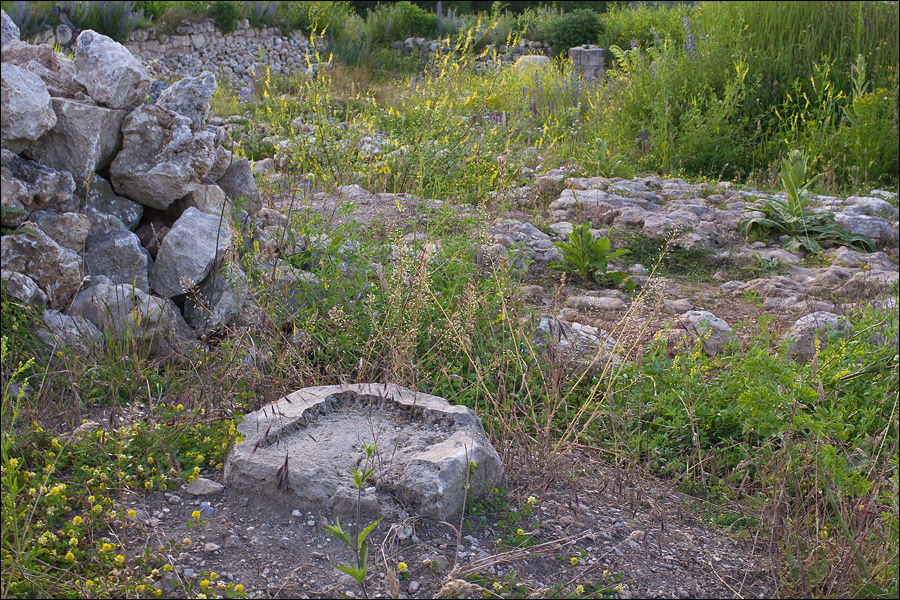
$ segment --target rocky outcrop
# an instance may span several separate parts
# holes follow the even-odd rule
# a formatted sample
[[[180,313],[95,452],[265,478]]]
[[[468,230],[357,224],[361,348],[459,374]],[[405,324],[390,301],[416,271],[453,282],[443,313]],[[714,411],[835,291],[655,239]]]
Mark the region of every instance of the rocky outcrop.
[[[825,311],[819,311],[800,317],[782,338],[790,345],[789,352],[791,356],[798,360],[805,361],[809,360],[818,353],[819,349],[827,345],[830,335],[837,334],[842,337],[848,337],[853,331],[852,325],[844,318],[836,314]]]
[[[158,106],[146,105],[131,112],[122,125],[123,147],[110,166],[111,183],[117,193],[150,207],[164,209],[176,200],[183,197],[198,187],[211,168],[215,157],[214,135],[209,131],[192,132],[190,119]]]
[[[42,339],[82,350],[96,347],[98,337],[78,319],[82,317],[121,340],[132,340],[155,355],[179,352],[196,333],[184,322],[179,306],[183,306],[200,334],[227,325],[240,314],[246,293],[246,279],[239,269],[221,265],[231,241],[231,205],[216,178],[251,211],[258,211],[262,201],[247,163],[233,163],[231,153],[223,148],[225,129],[205,123],[216,78],[210,73],[159,89],[158,105],[144,104],[151,85],[148,73],[124,46],[92,31],[81,32],[75,44],[75,62],[54,51],[49,45],[32,45],[18,40],[9,27],[4,13],[3,73],[2,226],[19,228],[2,238],[3,277],[10,297],[37,307],[50,306]],[[193,301],[176,305],[168,298],[189,293]]]
[[[80,33],[75,44],[75,80],[82,84],[90,97],[100,105],[114,109],[130,108],[143,102],[150,89],[151,79],[149,74],[140,62],[122,45],[108,37],[90,30],[85,30]]]
[[[50,102],[50,96],[44,82],[37,76],[15,65],[4,65],[0,75],[0,108],[3,114],[2,147],[20,153],[29,143],[38,139],[56,124],[57,119]]]

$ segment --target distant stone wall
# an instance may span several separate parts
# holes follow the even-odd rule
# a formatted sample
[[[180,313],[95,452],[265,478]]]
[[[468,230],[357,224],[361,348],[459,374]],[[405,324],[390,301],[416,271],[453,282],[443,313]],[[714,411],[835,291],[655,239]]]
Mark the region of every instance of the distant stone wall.
[[[251,27],[246,19],[240,21],[234,31],[226,34],[221,32],[210,19],[199,23],[183,22],[172,35],[167,35],[153,28],[133,31],[124,44],[148,69],[155,78],[166,80],[186,75],[196,76],[207,70],[228,78],[238,85],[251,82],[251,72],[261,73],[270,65],[273,72],[286,72],[308,68],[306,54],[312,46],[300,30],[284,35],[278,28],[266,27],[258,29]]]
[[[550,55],[552,48],[550,44],[543,42],[527,40],[520,40],[517,44],[511,46],[490,44],[485,48],[486,52],[479,52],[479,57],[475,65],[476,71],[480,72],[515,63],[521,56],[538,55]],[[442,40],[432,40],[421,37],[417,38],[409,38],[403,41],[393,42],[392,47],[409,53],[426,54],[437,53],[441,54],[450,53],[452,46]]]

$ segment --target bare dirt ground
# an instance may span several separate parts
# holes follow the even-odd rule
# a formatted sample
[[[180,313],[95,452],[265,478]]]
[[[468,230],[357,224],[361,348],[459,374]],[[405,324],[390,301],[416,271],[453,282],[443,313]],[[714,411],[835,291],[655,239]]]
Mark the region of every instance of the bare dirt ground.
[[[695,498],[673,491],[672,485],[623,471],[580,451],[552,470],[560,476],[535,473],[519,480],[504,499],[510,506],[533,507],[514,522],[499,513],[470,510],[460,532],[458,523],[440,523],[414,517],[398,523],[381,522],[371,537],[368,594],[373,597],[393,597],[385,572],[402,562],[409,566],[399,583],[400,597],[428,598],[451,592],[454,580],[477,575],[487,589],[470,588],[471,597],[556,597],[576,593],[578,585],[605,597],[772,597],[774,585],[764,550],[751,539],[740,539],[701,520],[708,508]],[[143,554],[146,547],[176,567],[168,577],[167,595],[176,595],[215,572],[221,580],[241,583],[251,596],[263,598],[361,596],[360,586],[332,566],[350,562],[350,551],[322,529],[330,522],[324,514],[294,511],[288,506],[273,505],[227,488],[218,494],[196,498],[186,493],[126,497],[123,508],[137,510],[137,519],[129,520],[123,540],[133,554]],[[205,501],[211,503],[199,526],[187,526],[195,521],[191,514]],[[352,523],[342,523],[345,530],[353,530]]]

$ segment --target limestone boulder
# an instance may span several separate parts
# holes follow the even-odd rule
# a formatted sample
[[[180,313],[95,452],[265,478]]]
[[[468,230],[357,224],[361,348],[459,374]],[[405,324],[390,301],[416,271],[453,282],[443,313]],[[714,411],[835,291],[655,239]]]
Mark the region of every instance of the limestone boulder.
[[[608,360],[616,360],[616,347],[615,340],[605,331],[592,326],[577,322],[567,323],[556,318],[544,316],[540,319],[535,329],[535,341],[538,346],[555,357],[575,360],[579,362],[592,362],[596,358],[600,364],[604,364]]]
[[[837,213],[834,221],[852,233],[865,235],[871,239],[877,246],[882,247],[889,245],[895,245],[897,241],[896,233],[890,222],[883,218],[864,214],[857,214]]]
[[[137,348],[154,356],[165,356],[182,351],[189,345],[192,333],[172,301],[152,296],[128,284],[114,284],[104,280],[80,292],[73,299],[69,314],[86,318],[102,331],[111,334],[122,343],[133,342]]]
[[[207,70],[198,77],[185,77],[163,90],[160,94],[155,104],[186,117],[191,120],[191,125],[194,131],[201,129],[204,125],[210,108],[210,99],[217,86],[215,75]]]
[[[155,105],[145,105],[131,112],[125,119],[122,126],[123,141],[121,150],[110,165],[110,175],[113,188],[117,193],[147,206],[164,210],[176,200],[182,198],[197,188],[210,169],[215,159],[214,134],[207,131],[191,132],[190,119]]]
[[[18,40],[20,39],[20,31],[18,27],[4,10],[0,9],[0,47],[5,47],[9,41]]]
[[[505,483],[500,457],[488,440],[478,417],[467,407],[449,404],[445,399],[389,384],[353,384],[300,389],[271,405],[246,415],[238,428],[244,440],[235,446],[225,465],[224,484],[304,510],[328,511],[329,516],[355,517],[357,508],[368,517],[397,518],[403,505],[418,515],[437,520],[452,521],[460,517],[468,489],[477,494]],[[376,443],[372,464],[379,465],[357,503],[357,491],[346,475],[348,466],[358,466],[363,458],[364,443]]]
[[[212,166],[207,174],[207,178],[212,181],[216,181],[224,176],[229,167],[234,160],[234,154],[229,150],[222,146],[216,146],[214,161]]]
[[[124,228],[132,231],[138,224],[144,211],[143,205],[116,194],[109,181],[99,176],[94,176],[86,200],[86,208],[90,208],[114,217],[124,226],[118,229]]]
[[[61,246],[40,229],[36,224],[26,221],[16,233],[4,236],[0,240],[0,261],[6,270],[22,273],[30,277],[47,296],[52,309],[64,307],[80,287],[82,281],[81,260],[77,253]]]
[[[185,302],[184,314],[187,322],[197,331],[207,333],[229,325],[237,319],[243,308],[248,293],[248,279],[238,265],[226,261],[220,268],[212,270],[200,284],[196,295],[189,296]]]
[[[63,171],[58,171],[22,157],[6,149],[1,149],[0,154],[0,196],[2,203],[10,212],[5,212],[2,218],[2,226],[13,227],[19,225],[32,211],[42,209],[66,212],[77,209],[77,201],[74,195],[76,185],[70,174]]]
[[[726,321],[707,311],[697,310],[691,310],[680,316],[679,321],[692,338],[699,340],[705,353],[711,356],[720,353],[733,339],[733,329]]]
[[[85,241],[91,228],[91,223],[88,217],[80,213],[71,212],[61,213],[42,211],[35,211],[30,215],[29,219],[38,225],[42,231],[48,235],[62,247],[79,252],[83,250]]]
[[[75,80],[75,65],[73,61],[62,54],[54,51],[50,44],[40,44],[34,45],[18,41],[14,41],[4,46],[2,52],[2,63],[14,64],[36,75],[42,79],[52,97],[76,98],[83,100],[89,99],[83,86]]]
[[[218,185],[212,184],[201,184],[181,201],[184,209],[192,206],[203,212],[217,217],[222,216],[227,220],[230,219],[233,210],[231,204],[226,198],[225,194]]]
[[[6,270],[8,269],[0,269],[0,276],[6,287],[7,294],[12,298],[30,306],[41,308],[47,305],[47,296],[30,277],[22,273]]]
[[[216,182],[228,198],[235,204],[243,208],[251,216],[258,212],[262,206],[262,198],[255,182],[250,164],[247,159],[241,159],[230,163],[225,172]]]
[[[52,98],[52,104],[57,120],[54,127],[24,151],[27,156],[53,168],[70,172],[79,189],[84,191],[96,171],[108,165],[120,148],[122,140],[120,129],[128,111],[111,109],[71,99]]]
[[[837,333],[841,337],[849,337],[853,331],[852,325],[844,318],[836,314],[825,311],[817,311],[798,319],[782,338],[790,344],[790,355],[794,358],[801,361],[807,361],[817,354],[819,348],[823,348],[828,342],[830,336]]]
[[[102,343],[102,335],[99,329],[90,321],[83,317],[68,315],[54,309],[48,309],[43,312],[43,327],[38,327],[35,332],[36,336],[46,345],[52,348],[61,347],[69,347],[82,354],[87,354]]]
[[[232,236],[228,222],[190,207],[181,216],[162,240],[150,277],[150,285],[154,292],[164,297],[171,297],[183,294],[205,279],[214,265],[231,246]]]
[[[88,95],[98,103],[109,108],[120,109],[133,107],[143,102],[150,90],[151,78],[144,66],[122,45],[108,37],[90,30],[85,30],[80,33],[75,43],[75,79],[86,88]]]
[[[47,87],[39,77],[15,65],[5,63],[0,73],[0,106],[3,116],[2,134],[0,136],[2,146],[18,154],[30,143],[38,139],[55,125],[57,119],[52,107]]]
[[[87,239],[84,257],[85,272],[93,278],[99,275],[106,276],[113,284],[127,283],[144,292],[149,293],[149,271],[152,260],[147,250],[143,248],[136,234],[125,230],[114,230],[101,233],[91,234]]]

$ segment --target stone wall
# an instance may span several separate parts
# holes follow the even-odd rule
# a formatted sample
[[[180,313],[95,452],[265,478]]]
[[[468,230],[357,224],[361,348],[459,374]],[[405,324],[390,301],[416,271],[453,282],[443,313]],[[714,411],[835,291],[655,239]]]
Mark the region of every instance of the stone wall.
[[[182,22],[171,36],[151,28],[132,32],[124,44],[148,69],[155,78],[166,80],[185,75],[196,76],[207,70],[228,78],[237,83],[250,83],[251,72],[262,73],[269,64],[273,72],[287,72],[308,67],[306,55],[311,46],[300,30],[285,35],[277,28],[266,27],[258,29],[251,27],[246,19],[240,21],[233,32],[224,34],[218,28],[208,19],[200,23]]]

